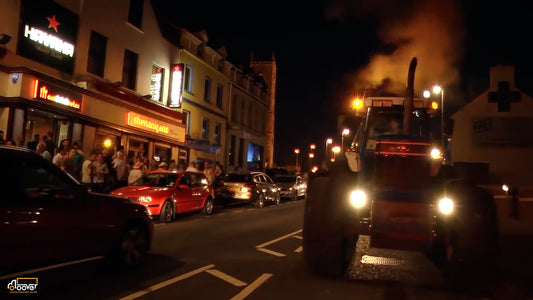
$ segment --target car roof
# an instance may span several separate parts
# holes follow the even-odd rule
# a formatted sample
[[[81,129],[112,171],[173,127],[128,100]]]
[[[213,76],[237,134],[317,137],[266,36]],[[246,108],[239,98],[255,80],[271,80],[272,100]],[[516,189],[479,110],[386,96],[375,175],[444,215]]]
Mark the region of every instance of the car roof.
[[[148,174],[177,174],[188,173],[192,173],[200,175],[205,175],[201,172],[187,171],[169,170],[165,170],[158,169],[150,171],[149,170]]]
[[[0,151],[4,152],[12,152],[14,153],[19,152],[34,153],[36,152],[32,150],[24,147],[9,145],[0,145]]]

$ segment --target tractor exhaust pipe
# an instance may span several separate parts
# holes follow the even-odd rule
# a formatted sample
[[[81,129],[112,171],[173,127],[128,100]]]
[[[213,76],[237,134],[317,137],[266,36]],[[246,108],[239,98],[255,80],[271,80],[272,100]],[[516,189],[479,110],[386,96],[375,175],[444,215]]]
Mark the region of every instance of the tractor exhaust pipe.
[[[410,63],[409,67],[407,84],[406,97],[404,101],[404,107],[403,130],[403,135],[411,135],[412,112],[414,104],[414,81],[415,71],[417,63],[417,58],[413,57]]]

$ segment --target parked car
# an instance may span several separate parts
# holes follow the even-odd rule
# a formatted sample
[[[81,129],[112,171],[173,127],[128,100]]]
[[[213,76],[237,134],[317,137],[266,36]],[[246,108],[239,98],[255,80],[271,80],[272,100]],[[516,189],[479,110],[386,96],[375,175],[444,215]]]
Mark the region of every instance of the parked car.
[[[111,191],[112,195],[128,198],[131,202],[143,204],[148,210],[153,218],[163,222],[169,222],[173,220],[176,214],[198,211],[202,211],[208,215],[213,212],[214,204],[212,192],[205,175],[201,173],[188,171],[182,172],[162,170],[154,170],[143,176],[129,186],[122,187]]]
[[[242,172],[234,171],[225,174],[222,180],[224,186],[220,190],[217,195],[217,202],[223,204],[223,205],[249,202],[260,208],[264,206],[266,201],[278,204],[280,203],[280,196],[278,187],[268,175],[262,172],[254,171],[246,171]]]
[[[153,236],[153,222],[144,206],[132,203],[123,198],[90,192],[86,187],[58,167],[31,150],[12,146],[0,146],[0,164],[2,168],[0,175],[0,185],[3,195],[0,202],[0,254],[3,258],[0,262],[0,270],[4,274],[86,258],[98,256],[105,256],[126,264],[137,264],[150,248]]]
[[[300,175],[279,175],[274,177],[274,181],[280,190],[280,194],[281,198],[286,198],[296,200],[299,198],[305,198],[307,193],[307,185]]]

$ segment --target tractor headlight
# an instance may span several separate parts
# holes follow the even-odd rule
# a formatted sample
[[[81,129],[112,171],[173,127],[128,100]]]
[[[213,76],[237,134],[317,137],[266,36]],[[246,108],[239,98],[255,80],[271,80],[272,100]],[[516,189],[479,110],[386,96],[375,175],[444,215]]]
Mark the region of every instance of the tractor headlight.
[[[354,190],[356,191],[352,191],[350,195],[350,202],[353,207],[358,208],[364,207],[366,204],[367,199],[366,194],[364,191],[360,190]]]
[[[143,203],[147,203],[152,201],[152,198],[149,196],[141,196],[138,198],[139,202]]]
[[[439,201],[438,203],[439,211],[442,213],[446,215],[450,214],[453,210],[454,206],[454,204],[452,200],[448,198],[444,198],[440,200]]]
[[[430,153],[431,154],[431,158],[434,159],[441,159],[443,156],[441,150],[438,148],[433,148]]]

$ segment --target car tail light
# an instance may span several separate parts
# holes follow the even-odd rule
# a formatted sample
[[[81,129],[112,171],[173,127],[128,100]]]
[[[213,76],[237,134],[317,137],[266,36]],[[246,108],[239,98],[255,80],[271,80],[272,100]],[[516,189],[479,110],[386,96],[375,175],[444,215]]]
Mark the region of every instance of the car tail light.
[[[242,186],[241,191],[242,192],[249,192],[254,189],[254,185],[252,184],[246,184]]]

